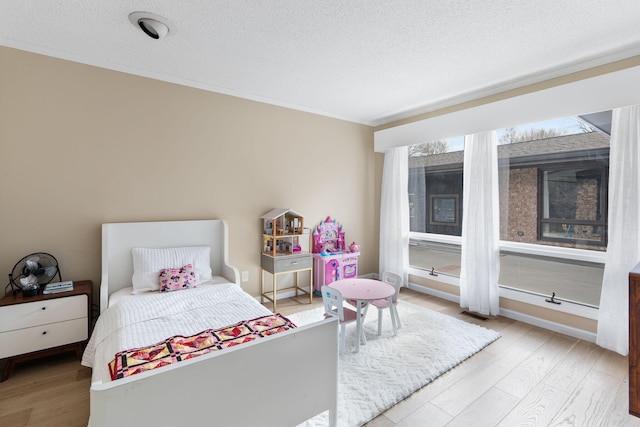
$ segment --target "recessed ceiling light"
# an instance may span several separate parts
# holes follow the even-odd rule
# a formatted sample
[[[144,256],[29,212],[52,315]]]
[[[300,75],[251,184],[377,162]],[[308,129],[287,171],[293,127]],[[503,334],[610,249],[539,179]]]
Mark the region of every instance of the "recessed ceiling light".
[[[134,12],[129,15],[129,19],[132,24],[140,29],[148,36],[154,39],[161,39],[175,32],[175,28],[173,26],[167,19],[155,14],[147,12]]]

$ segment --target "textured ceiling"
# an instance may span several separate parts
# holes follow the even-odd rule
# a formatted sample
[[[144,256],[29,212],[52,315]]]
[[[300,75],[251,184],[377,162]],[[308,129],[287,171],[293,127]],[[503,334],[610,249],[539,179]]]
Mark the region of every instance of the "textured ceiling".
[[[351,1],[195,0],[185,1],[153,0],[0,0],[0,44],[51,56],[367,124],[375,125],[492,93],[640,54],[640,0],[425,0],[407,1],[371,0]],[[128,15],[135,11],[147,11],[167,18],[175,28],[164,40],[152,40],[129,22]]]

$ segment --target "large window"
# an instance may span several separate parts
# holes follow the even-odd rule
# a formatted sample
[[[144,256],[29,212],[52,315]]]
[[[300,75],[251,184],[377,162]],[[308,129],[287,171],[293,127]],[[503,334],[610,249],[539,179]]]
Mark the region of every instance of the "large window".
[[[606,249],[609,137],[572,119],[554,121],[556,128],[548,128],[549,124],[538,124],[498,131],[500,140],[498,148],[499,166],[501,265],[499,284],[504,287],[534,294],[549,295],[591,306],[599,305],[603,267],[600,255],[591,257],[590,253],[603,253]],[[410,150],[409,167],[409,183],[411,222],[410,266],[448,276],[459,277],[462,222],[465,212],[462,200],[463,154],[460,143],[457,150]],[[439,142],[439,148],[456,145]]]

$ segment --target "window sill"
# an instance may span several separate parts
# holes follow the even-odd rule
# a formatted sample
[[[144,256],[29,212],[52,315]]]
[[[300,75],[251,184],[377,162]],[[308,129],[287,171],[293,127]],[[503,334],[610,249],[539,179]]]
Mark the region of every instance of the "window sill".
[[[571,301],[561,300],[561,305],[545,302],[551,295],[543,295],[502,286],[499,285],[499,297],[527,304],[593,320],[597,320],[598,316],[598,307],[583,304]],[[461,280],[457,277],[443,275],[431,276],[429,271],[424,270],[413,267],[409,267],[408,274],[454,286],[459,288]],[[459,296],[452,294],[456,301],[459,302]],[[413,285],[416,286],[425,286],[423,285]]]
[[[598,251],[537,244],[506,241],[500,240],[500,250],[503,251],[556,258],[604,264],[606,259],[606,251]],[[456,245],[460,246],[462,243],[462,238],[458,236],[452,236],[433,234],[410,232],[410,239],[417,241],[424,241]]]

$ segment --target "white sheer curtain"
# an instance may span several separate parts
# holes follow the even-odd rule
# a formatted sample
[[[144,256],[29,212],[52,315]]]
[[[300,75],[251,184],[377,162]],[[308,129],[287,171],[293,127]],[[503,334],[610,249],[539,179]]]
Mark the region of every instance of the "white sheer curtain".
[[[384,271],[390,271],[399,274],[403,279],[403,284],[407,284],[408,267],[409,223],[408,188],[408,147],[403,147],[385,150],[381,193],[380,222],[379,269],[380,276]]]
[[[609,168],[608,242],[598,319],[597,344],[622,355],[628,355],[628,273],[640,259],[640,106],[632,106],[613,110]]]
[[[486,315],[497,315],[499,311],[499,291],[498,286],[499,264],[499,195],[498,180],[497,139],[495,130],[466,136],[464,150],[463,198],[462,242],[460,284],[460,306],[474,312]]]

